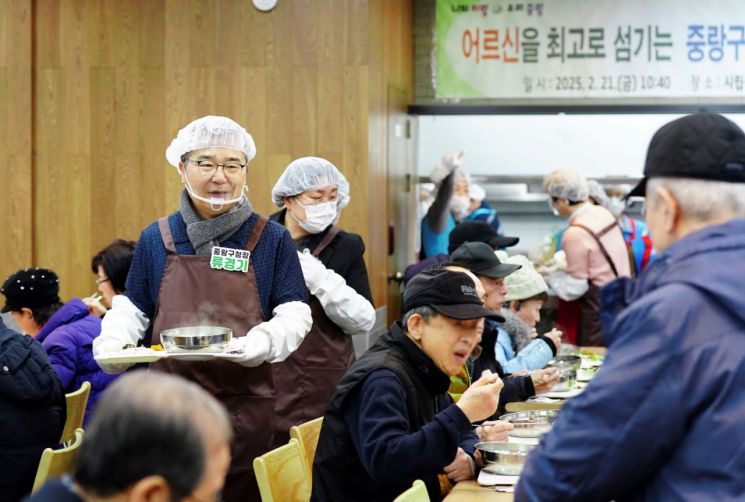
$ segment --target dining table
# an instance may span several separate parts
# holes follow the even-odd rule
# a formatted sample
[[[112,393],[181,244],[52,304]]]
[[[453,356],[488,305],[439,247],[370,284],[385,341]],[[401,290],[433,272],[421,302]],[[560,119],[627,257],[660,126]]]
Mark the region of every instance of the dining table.
[[[446,502],[510,502],[514,500],[514,494],[510,491],[505,490],[514,490],[514,486],[505,486],[501,485],[497,487],[480,485],[476,480],[460,481],[455,485],[451,491],[443,500]],[[581,347],[582,352],[588,353],[603,357],[607,350],[603,347]],[[576,390],[581,390],[585,387],[586,383],[582,381]],[[515,438],[510,438],[510,442],[515,441]]]
[[[457,482],[451,491],[443,500],[446,502],[510,502],[514,500],[513,493],[496,491],[494,486],[485,486],[479,485],[477,481],[473,480]]]

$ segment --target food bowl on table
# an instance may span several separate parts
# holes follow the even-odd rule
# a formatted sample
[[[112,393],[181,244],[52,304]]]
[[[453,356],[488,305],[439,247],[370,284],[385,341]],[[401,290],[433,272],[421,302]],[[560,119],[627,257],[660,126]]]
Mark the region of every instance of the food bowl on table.
[[[184,327],[165,330],[160,333],[161,341],[164,348],[167,352],[198,352],[215,353],[224,352],[227,345],[232,339],[233,334],[231,329],[223,327],[201,326],[196,326],[192,327]]]
[[[495,442],[482,442],[476,444],[476,448],[479,450],[484,461],[484,466],[483,470],[490,473],[504,475],[519,475],[523,468],[528,452],[535,446],[521,443]]]
[[[581,357],[574,355],[560,355],[553,358],[548,364],[549,367],[556,367],[559,371],[559,381],[552,387],[551,391],[567,391],[572,389],[576,386],[577,374],[581,364]]]
[[[509,431],[509,435],[515,437],[532,438],[536,438],[541,436],[550,430],[556,417],[558,414],[558,410],[530,410],[525,411],[509,413],[500,417],[499,419],[510,423],[514,426],[513,430]]]
[[[562,356],[567,355],[580,355],[580,350],[578,346],[572,344],[566,343],[562,343],[558,353],[558,355]]]

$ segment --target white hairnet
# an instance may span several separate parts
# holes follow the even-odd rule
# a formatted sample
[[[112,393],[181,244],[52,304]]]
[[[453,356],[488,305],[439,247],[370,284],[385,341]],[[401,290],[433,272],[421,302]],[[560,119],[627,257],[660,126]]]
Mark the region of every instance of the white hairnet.
[[[589,197],[593,199],[597,204],[602,206],[608,208],[610,200],[607,195],[603,187],[595,180],[588,180]]]
[[[550,173],[543,178],[543,187],[546,193],[553,197],[563,198],[573,202],[578,202],[587,200],[589,195],[589,189],[587,180],[585,176],[577,170],[569,168],[561,168]]]
[[[218,116],[206,116],[193,121],[180,130],[166,150],[166,158],[171,165],[177,168],[183,154],[196,150],[209,147],[221,147],[234,149],[243,152],[246,156],[247,163],[256,156],[256,148],[252,136],[241,126],[230,118]]]
[[[284,206],[284,197],[290,197],[298,195],[306,191],[315,190],[329,186],[336,186],[338,191],[338,209],[346,207],[350,199],[350,189],[348,181],[344,176],[332,163],[325,159],[317,157],[302,157],[291,162],[280,177],[272,190],[272,198],[275,204],[280,207]]]
[[[478,201],[482,201],[486,198],[486,194],[484,188],[477,184],[473,183],[469,185],[469,198]]]

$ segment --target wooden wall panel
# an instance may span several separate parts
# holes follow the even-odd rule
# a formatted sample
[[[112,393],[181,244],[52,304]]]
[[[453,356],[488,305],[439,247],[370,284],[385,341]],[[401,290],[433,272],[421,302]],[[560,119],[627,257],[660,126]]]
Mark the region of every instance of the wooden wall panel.
[[[408,45],[396,50],[392,45],[411,35],[411,2],[375,0],[284,0],[270,13],[261,13],[245,0],[0,0],[0,105],[9,113],[0,119],[0,155],[14,160],[0,168],[10,187],[2,203],[3,213],[13,215],[13,228],[3,228],[1,273],[30,265],[47,265],[60,272],[63,297],[87,295],[96,287],[88,267],[92,255],[115,237],[137,239],[142,228],[157,218],[177,209],[182,180],[165,160],[164,150],[178,130],[193,119],[206,114],[229,115],[247,128],[257,143],[258,154],[248,170],[251,203],[263,214],[275,211],[269,192],[288,163],[299,156],[322,155],[336,164],[350,179],[353,203],[342,213],[342,225],[360,233],[366,241],[376,304],[385,304],[385,230],[379,202],[385,200],[385,126],[386,88],[391,83],[408,88],[412,72]]]
[[[392,86],[405,92],[413,100],[413,68],[411,61],[413,50],[413,3],[394,0],[369,1],[368,22],[364,24],[365,36],[357,40],[353,39],[355,22],[347,22],[345,26],[346,47],[345,60],[355,61],[361,52],[369,53],[369,87],[367,120],[368,154],[367,180],[368,194],[372,207],[368,217],[368,248],[371,283],[376,305],[388,304],[388,224],[392,215],[388,215],[388,87]],[[389,311],[389,321],[398,313]]]
[[[0,112],[0,176],[3,186],[0,207],[3,216],[0,225],[0,282],[10,274],[31,264],[33,260],[33,184],[31,134],[32,97],[31,88],[31,26],[32,6],[30,0],[0,0]]]

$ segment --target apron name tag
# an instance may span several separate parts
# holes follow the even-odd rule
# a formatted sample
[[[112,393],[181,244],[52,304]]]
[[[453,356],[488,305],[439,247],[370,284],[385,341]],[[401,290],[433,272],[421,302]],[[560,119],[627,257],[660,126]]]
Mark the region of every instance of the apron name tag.
[[[250,255],[250,251],[246,250],[213,246],[210,261],[210,266],[212,269],[219,270],[233,271],[246,273],[248,271]]]

